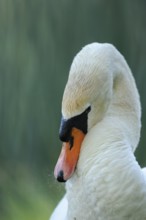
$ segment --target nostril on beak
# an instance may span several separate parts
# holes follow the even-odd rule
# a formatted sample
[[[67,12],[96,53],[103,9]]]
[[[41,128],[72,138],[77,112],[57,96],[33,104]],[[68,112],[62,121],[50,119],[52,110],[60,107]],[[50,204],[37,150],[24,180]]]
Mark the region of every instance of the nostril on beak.
[[[66,180],[64,180],[64,175],[63,170],[60,170],[58,174],[57,179],[59,182],[66,182]]]

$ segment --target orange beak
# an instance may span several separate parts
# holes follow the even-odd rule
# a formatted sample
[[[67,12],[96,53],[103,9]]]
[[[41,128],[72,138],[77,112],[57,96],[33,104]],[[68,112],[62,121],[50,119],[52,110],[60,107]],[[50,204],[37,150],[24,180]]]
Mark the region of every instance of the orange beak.
[[[62,148],[61,153],[57,162],[54,172],[55,177],[58,181],[63,182],[64,182],[70,178],[73,174],[77,164],[81,147],[82,142],[85,136],[85,134],[80,130],[74,127],[73,126],[71,133],[71,141],[67,142],[64,142]]]

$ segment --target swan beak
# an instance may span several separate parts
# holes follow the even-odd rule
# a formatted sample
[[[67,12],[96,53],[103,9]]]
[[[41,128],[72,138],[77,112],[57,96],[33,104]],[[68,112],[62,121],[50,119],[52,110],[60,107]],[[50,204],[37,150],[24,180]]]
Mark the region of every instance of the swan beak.
[[[73,126],[71,133],[71,138],[68,142],[64,142],[62,148],[60,155],[55,168],[54,173],[55,178],[60,182],[64,182],[68,180],[73,174],[77,164],[79,156],[81,145],[85,135],[81,130],[74,127]]]

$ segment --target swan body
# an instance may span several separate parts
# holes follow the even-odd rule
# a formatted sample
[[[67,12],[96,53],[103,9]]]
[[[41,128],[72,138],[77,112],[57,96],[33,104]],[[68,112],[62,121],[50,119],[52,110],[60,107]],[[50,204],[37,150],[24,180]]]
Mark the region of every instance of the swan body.
[[[93,43],[84,47],[76,56],[71,66],[70,72],[67,84],[64,92],[62,104],[62,115],[66,121],[81,114],[89,105],[92,109],[88,114],[87,124],[88,130],[82,143],[76,167],[72,175],[68,177],[66,184],[66,194],[57,207],[51,217],[51,220],[146,220],[146,168],[142,169],[136,160],[134,153],[139,141],[141,124],[141,110],[139,96],[133,76],[123,56],[117,51],[115,47],[110,44]]]

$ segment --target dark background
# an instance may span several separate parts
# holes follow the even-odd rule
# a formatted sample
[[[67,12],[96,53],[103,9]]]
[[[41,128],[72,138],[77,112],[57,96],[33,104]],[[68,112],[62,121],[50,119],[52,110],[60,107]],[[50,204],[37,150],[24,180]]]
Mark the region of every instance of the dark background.
[[[61,147],[58,136],[58,131],[60,122],[61,102],[63,92],[71,62],[76,53],[85,45],[92,42],[106,42],[113,43],[125,57],[135,77],[141,98],[142,108],[142,135],[138,150],[136,152],[136,156],[141,166],[146,165],[146,103],[145,99],[146,87],[146,0],[140,0],[44,0],[1,0],[0,3],[0,220],[33,220],[48,219],[54,207],[64,192],[64,186],[55,181],[53,175],[53,169],[60,151]]]

